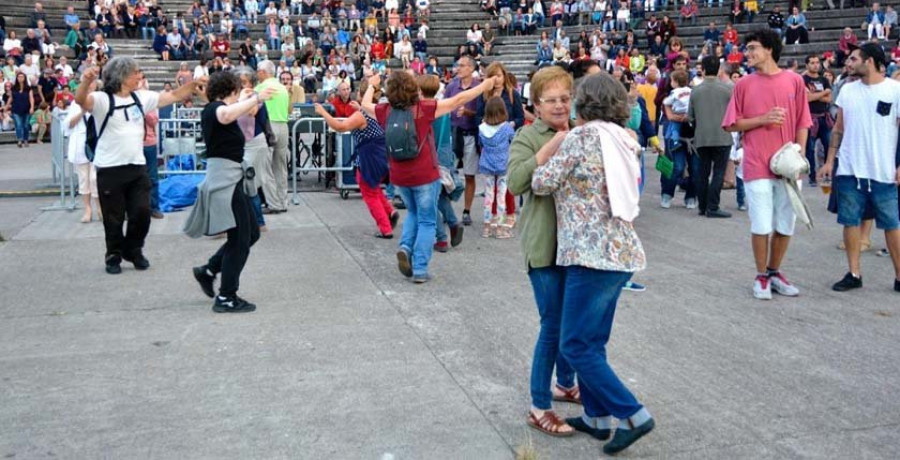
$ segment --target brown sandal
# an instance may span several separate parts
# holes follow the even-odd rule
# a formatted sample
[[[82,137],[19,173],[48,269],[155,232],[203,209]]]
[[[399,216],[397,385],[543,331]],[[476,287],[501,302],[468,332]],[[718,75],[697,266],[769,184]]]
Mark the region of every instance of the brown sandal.
[[[534,413],[529,410],[527,420],[528,425],[548,435],[556,437],[568,437],[574,435],[575,431],[573,427],[570,431],[560,431],[561,428],[569,426],[565,421],[561,419],[551,410],[545,411],[543,416],[539,419],[537,419]]]
[[[557,401],[568,402],[578,404],[582,404],[579,387],[575,385],[572,389],[567,389],[557,384],[555,388],[562,392],[562,395],[553,394],[553,400]]]

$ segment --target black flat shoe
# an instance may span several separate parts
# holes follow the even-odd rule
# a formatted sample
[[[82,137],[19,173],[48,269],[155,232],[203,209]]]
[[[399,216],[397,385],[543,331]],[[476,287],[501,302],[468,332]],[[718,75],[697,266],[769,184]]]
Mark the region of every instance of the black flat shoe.
[[[601,441],[604,441],[610,438],[611,433],[611,429],[599,429],[591,427],[585,423],[582,417],[565,418],[566,423],[571,426],[577,431],[587,434]]]
[[[395,212],[391,214],[390,219],[391,229],[395,229],[398,223],[400,218],[400,214],[399,213],[395,211]]]
[[[105,269],[108,274],[119,274],[122,272],[121,267],[121,257],[116,255],[107,256],[105,261],[106,265]]]
[[[149,260],[144,257],[142,253],[137,253],[136,255],[127,257],[123,254],[122,259],[132,263],[135,269],[140,271],[147,270],[150,266]]]
[[[393,239],[393,234],[385,234],[378,232],[379,233],[375,233],[373,236],[380,239]]]
[[[731,218],[732,214],[728,212],[720,210],[710,210],[706,212],[706,216],[709,218]]]
[[[641,425],[628,430],[617,429],[612,440],[603,446],[603,452],[610,456],[624,450],[644,436],[652,431],[655,426],[655,422],[652,418]]]
[[[256,310],[256,305],[249,302],[235,295],[235,296],[228,297],[216,296],[213,307],[213,311],[217,313],[237,313],[252,312]]]

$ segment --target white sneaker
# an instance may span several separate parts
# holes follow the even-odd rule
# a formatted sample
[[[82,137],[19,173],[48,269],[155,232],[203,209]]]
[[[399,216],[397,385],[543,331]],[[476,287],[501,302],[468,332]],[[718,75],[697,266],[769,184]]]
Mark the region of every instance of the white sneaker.
[[[698,206],[698,201],[695,197],[690,199],[686,199],[685,201],[685,205],[687,209],[696,209]]]
[[[762,300],[772,300],[772,288],[770,278],[763,275],[761,275],[756,277],[754,284],[753,292],[755,298]]]
[[[799,295],[799,289],[789,282],[780,272],[777,272],[769,277],[772,291],[784,296],[794,297]]]
[[[660,206],[665,209],[669,209],[671,206],[671,204],[673,197],[668,195],[663,194],[661,197],[661,201]]]

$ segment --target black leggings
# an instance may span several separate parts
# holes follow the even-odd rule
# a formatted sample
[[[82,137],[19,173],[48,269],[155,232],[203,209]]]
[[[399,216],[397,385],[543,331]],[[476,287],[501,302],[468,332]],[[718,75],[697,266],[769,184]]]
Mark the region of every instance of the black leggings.
[[[232,199],[232,209],[236,225],[227,231],[227,240],[209,260],[206,267],[214,274],[221,273],[220,295],[226,297],[234,296],[238,292],[240,275],[248,258],[251,246],[259,239],[260,233],[254,212],[251,200],[243,191],[243,181],[239,181],[235,188]]]

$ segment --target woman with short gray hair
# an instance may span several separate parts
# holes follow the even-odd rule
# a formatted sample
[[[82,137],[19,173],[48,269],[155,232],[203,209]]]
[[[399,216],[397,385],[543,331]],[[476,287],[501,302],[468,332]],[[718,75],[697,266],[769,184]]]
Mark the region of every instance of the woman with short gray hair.
[[[236,120],[245,137],[244,154],[244,160],[259,173],[263,171],[266,157],[269,152],[266,136],[266,127],[268,123],[268,117],[264,103],[259,103],[256,108],[249,111]],[[241,88],[253,90],[257,83],[256,73],[252,68],[245,66],[235,68],[234,72],[240,80]],[[258,194],[250,198],[260,231],[266,231],[266,225],[261,206],[261,200]],[[257,189],[262,186],[262,175],[257,175],[253,180],[252,188]]]
[[[146,161],[143,149],[145,113],[170,105],[188,97],[205,83],[205,79],[196,80],[171,92],[161,93],[139,89],[143,75],[136,61],[129,57],[116,57],[107,62],[103,69],[104,83],[103,91],[89,92],[100,72],[100,67],[92,67],[84,71],[81,82],[75,95],[75,102],[94,117],[98,138],[93,159],[97,172],[97,181],[106,239],[106,271],[110,274],[122,273],[120,265],[123,259],[133,263],[137,270],[146,270],[150,265],[142,251],[145,238],[149,230],[151,214],[150,205],[150,181],[145,168]],[[127,232],[122,232],[127,213]]]
[[[556,153],[534,171],[531,188],[536,195],[554,195],[558,225],[556,264],[565,268],[560,351],[579,377],[585,416],[567,421],[581,431],[588,431],[597,439],[608,439],[612,430],[612,417],[619,419],[614,438],[603,447],[604,453],[613,454],[626,448],[653,429],[655,423],[650,414],[619,379],[607,361],[605,347],[610,335],[617,302],[622,289],[633,273],[645,268],[645,254],[632,222],[638,215],[640,168],[638,157],[640,146],[624,126],[630,115],[624,86],[608,74],[600,73],[585,78],[578,87],[574,104],[580,126],[570,131]]]

